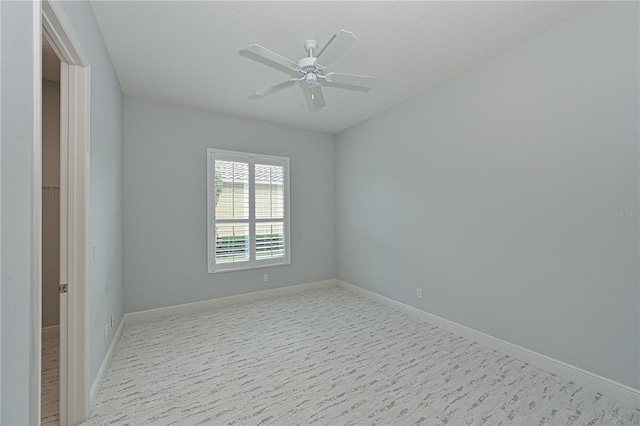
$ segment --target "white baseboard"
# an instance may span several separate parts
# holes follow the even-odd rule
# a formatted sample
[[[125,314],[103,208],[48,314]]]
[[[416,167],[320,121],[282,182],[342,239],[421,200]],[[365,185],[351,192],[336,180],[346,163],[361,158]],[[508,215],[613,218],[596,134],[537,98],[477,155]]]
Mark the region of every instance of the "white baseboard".
[[[59,337],[59,325],[57,325],[53,326],[43,327],[41,332],[41,336],[42,340],[48,340],[57,337]]]
[[[410,306],[370,291],[336,279],[338,286],[344,289],[363,296],[372,299],[455,334],[469,339],[489,348],[510,356],[536,367],[588,388],[638,409],[640,409],[640,390],[631,387],[536,352],[508,342]]]
[[[200,311],[234,304],[245,303],[263,299],[290,295],[300,293],[306,291],[338,286],[336,279],[327,280],[284,287],[232,296],[178,305],[136,312],[125,314],[124,318],[126,323],[133,323],[173,315],[191,313]]]
[[[120,322],[115,334],[105,356],[98,372],[91,386],[90,391],[90,408],[92,408],[98,391],[100,388],[101,383],[112,356],[117,346],[121,336],[124,326],[125,322],[123,318]]]

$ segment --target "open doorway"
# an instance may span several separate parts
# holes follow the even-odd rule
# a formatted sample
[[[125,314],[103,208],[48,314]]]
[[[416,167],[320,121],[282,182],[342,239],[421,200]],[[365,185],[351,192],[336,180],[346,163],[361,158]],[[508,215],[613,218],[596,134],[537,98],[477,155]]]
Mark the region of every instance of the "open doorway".
[[[36,318],[42,318],[42,324],[36,322],[33,333],[36,358],[32,364],[31,409],[32,423],[76,425],[87,419],[90,408],[90,391],[88,369],[88,328],[87,324],[88,248],[89,156],[90,138],[90,64],[65,16],[62,6],[55,0],[39,1],[41,15],[35,18],[37,41],[42,43],[43,57],[33,60],[40,66],[42,60],[44,81],[36,92],[36,104],[46,113],[46,109],[58,105],[58,118],[52,113],[37,120],[35,152],[43,154],[36,159],[36,177],[42,175],[42,179],[34,179],[35,207],[34,217],[38,218],[33,257],[39,261],[39,270],[35,280],[33,304]],[[57,330],[55,322],[56,308],[59,312]],[[47,59],[53,63],[45,70]],[[59,347],[56,360],[55,344]],[[59,136],[58,145],[55,140],[56,132]],[[45,330],[43,325],[52,329]]]
[[[41,407],[41,424],[49,426],[58,425],[60,418],[60,355],[60,298],[59,294],[60,274],[60,132],[61,115],[60,78],[61,61],[47,40],[43,36],[42,41],[42,188],[42,318]]]

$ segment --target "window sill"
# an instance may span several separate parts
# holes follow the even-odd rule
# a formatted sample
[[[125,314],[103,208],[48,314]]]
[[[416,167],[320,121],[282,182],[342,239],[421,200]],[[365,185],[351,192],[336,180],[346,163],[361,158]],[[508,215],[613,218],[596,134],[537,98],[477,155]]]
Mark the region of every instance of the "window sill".
[[[279,263],[274,263],[259,265],[248,266],[244,266],[236,268],[228,268],[215,270],[211,269],[207,272],[210,274],[217,274],[231,272],[235,272],[249,270],[253,270],[273,267],[290,265],[290,261]]]

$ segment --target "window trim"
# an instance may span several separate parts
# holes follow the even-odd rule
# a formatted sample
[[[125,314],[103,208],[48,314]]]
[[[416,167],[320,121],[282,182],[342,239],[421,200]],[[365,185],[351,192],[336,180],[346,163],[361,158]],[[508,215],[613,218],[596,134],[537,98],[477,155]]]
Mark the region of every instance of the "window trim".
[[[207,148],[207,254],[208,274],[263,268],[267,267],[289,265],[291,248],[290,241],[290,210],[289,157],[278,156],[212,148]],[[215,231],[216,227],[215,212],[215,160],[224,160],[245,162],[249,163],[249,219],[237,219],[238,223],[248,223],[250,244],[250,259],[247,261],[216,264],[215,257]],[[255,219],[255,163],[267,165],[283,166],[284,170],[283,190],[284,200],[284,212],[282,221],[284,229],[284,254],[283,258],[256,260],[256,241],[255,227],[257,223],[279,221],[271,218]],[[223,223],[233,223],[235,219],[225,219]]]

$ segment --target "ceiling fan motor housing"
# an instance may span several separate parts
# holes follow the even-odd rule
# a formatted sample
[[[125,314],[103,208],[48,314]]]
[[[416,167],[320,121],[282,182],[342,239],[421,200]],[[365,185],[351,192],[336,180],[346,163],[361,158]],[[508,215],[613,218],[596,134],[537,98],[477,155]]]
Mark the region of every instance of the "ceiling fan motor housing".
[[[300,59],[297,64],[298,67],[304,74],[315,71],[316,69],[317,58],[313,57],[307,57]]]

